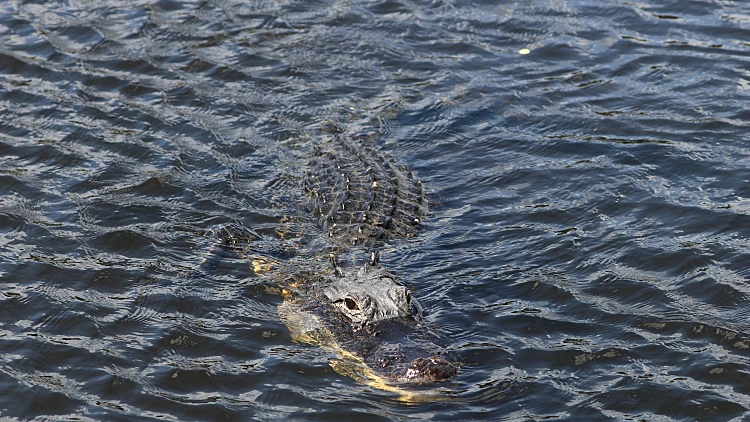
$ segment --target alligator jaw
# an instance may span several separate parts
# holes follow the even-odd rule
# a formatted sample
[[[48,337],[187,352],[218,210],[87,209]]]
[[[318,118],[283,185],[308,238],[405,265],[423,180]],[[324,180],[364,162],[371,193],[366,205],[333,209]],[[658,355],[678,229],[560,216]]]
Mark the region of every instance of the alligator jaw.
[[[334,256],[330,259],[334,269],[331,273],[311,285],[308,292],[284,303],[279,310],[283,320],[297,340],[329,347],[335,350],[341,359],[333,368],[340,373],[372,385],[400,384],[423,385],[449,380],[457,375],[459,365],[440,356],[445,350],[432,342],[436,335],[423,322],[420,304],[390,271],[380,266],[377,254],[371,254],[369,260],[360,268],[341,268]]]

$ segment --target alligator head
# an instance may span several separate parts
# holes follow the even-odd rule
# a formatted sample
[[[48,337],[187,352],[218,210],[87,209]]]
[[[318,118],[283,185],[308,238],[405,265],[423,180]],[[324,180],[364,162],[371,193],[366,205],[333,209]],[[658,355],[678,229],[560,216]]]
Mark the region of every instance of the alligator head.
[[[333,272],[319,287],[316,292],[319,302],[323,303],[328,318],[338,322],[330,325],[330,332],[341,348],[361,359],[373,372],[392,381],[422,384],[447,380],[458,374],[458,365],[440,356],[442,349],[430,340],[434,336],[425,326],[422,319],[422,308],[406,287],[398,283],[394,275],[379,265],[379,253],[372,252],[368,261],[358,269],[342,269],[332,255]]]

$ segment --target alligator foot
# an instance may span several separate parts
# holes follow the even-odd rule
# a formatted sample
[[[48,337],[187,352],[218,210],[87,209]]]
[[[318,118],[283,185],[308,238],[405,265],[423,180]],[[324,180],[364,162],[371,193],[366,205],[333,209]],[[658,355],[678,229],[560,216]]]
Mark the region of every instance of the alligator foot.
[[[215,234],[220,242],[220,244],[227,248],[232,248],[236,250],[241,250],[243,246],[249,244],[251,241],[260,240],[261,236],[250,230],[241,226],[233,224],[224,225],[215,230]]]
[[[235,224],[228,224],[208,231],[206,235],[213,236],[218,240],[210,250],[207,257],[200,263],[200,270],[214,270],[219,266],[220,262],[229,256],[238,255],[242,255],[247,252],[250,244],[255,241],[262,240],[261,236],[251,230]],[[253,271],[257,273],[268,271],[273,265],[272,261],[263,257],[255,257],[252,261]]]

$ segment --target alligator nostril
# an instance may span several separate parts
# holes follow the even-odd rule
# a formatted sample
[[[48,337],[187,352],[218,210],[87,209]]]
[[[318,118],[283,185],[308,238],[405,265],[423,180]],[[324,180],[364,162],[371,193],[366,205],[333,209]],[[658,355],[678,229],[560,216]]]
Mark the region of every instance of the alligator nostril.
[[[435,356],[428,358],[418,358],[413,360],[406,373],[406,377],[412,382],[418,383],[435,382],[444,381],[452,378],[456,376],[458,372],[458,368],[456,364],[450,362],[439,356]]]
[[[345,303],[346,307],[350,310],[354,310],[359,309],[359,307],[355,301],[349,298],[345,298]]]

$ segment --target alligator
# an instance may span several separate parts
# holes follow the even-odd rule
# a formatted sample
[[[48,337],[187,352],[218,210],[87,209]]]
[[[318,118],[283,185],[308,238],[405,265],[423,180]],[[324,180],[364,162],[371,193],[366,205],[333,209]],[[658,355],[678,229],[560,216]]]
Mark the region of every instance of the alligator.
[[[306,196],[299,203],[307,212],[319,232],[325,236],[327,259],[326,269],[308,273],[298,270],[282,290],[286,300],[279,307],[280,318],[289,329],[294,340],[327,347],[335,350],[340,358],[330,363],[337,372],[386,390],[399,391],[387,386],[395,384],[422,385],[448,380],[458,375],[459,363],[447,358],[444,350],[434,342],[437,336],[423,320],[423,309],[395,274],[381,265],[379,249],[390,241],[415,235],[428,210],[428,203],[423,186],[406,167],[396,164],[391,157],[341,133],[334,133],[326,142],[314,148],[301,184]],[[362,266],[343,267],[337,258],[342,255],[366,257]],[[234,245],[241,236],[235,231],[225,231],[220,236],[224,244]]]

